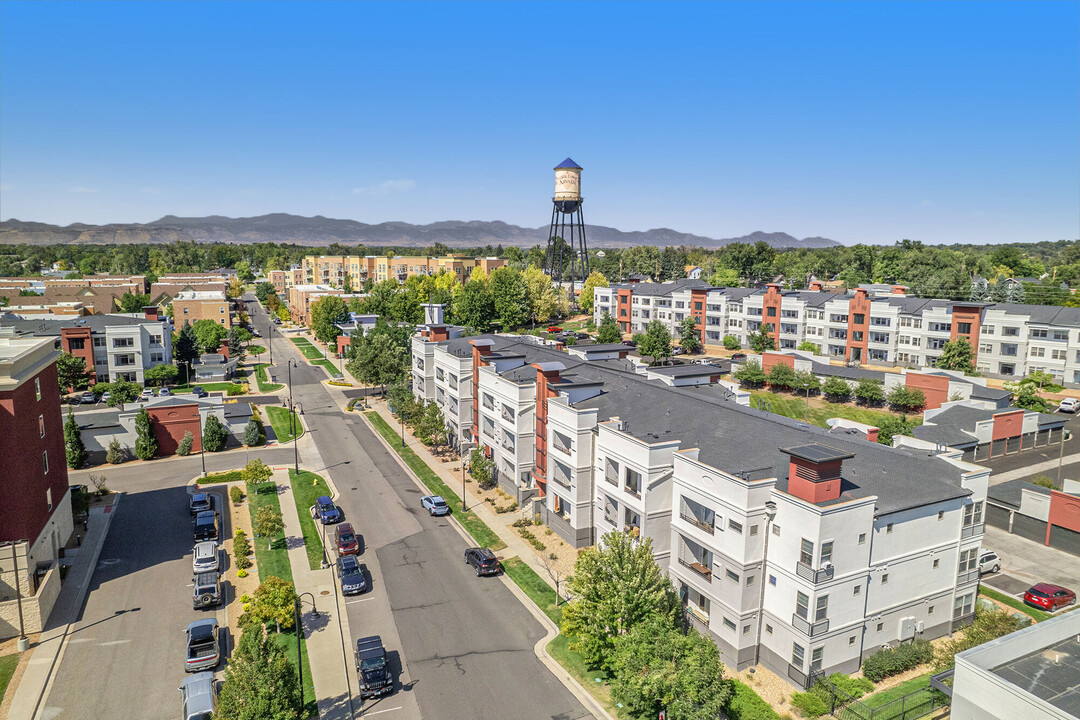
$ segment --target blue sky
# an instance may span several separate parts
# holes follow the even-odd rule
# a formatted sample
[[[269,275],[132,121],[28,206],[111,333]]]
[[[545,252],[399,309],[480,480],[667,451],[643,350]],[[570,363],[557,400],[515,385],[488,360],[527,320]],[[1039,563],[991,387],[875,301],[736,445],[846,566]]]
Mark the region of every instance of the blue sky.
[[[499,220],[537,228],[549,220],[554,165],[569,155],[582,165],[586,221],[631,230],[667,227],[714,237],[733,237],[759,230],[831,237],[846,243],[1039,241],[1080,236],[1080,2],[510,3],[11,2],[0,2],[0,218],[64,223],[147,222],[167,214],[244,216],[280,212],[382,221]]]

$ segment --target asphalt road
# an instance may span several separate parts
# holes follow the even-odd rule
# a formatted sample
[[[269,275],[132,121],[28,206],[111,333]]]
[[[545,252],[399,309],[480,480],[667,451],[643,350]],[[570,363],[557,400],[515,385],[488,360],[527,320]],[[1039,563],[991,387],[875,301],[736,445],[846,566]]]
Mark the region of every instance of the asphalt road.
[[[302,363],[292,369],[294,400],[303,403],[305,421],[322,458],[322,467],[312,468],[332,478],[340,493],[339,504],[364,541],[361,560],[367,566],[373,587],[368,594],[347,600],[346,608],[352,639],[378,633],[401,672],[396,694],[362,704],[362,714],[378,714],[388,720],[493,717],[545,720],[592,717],[536,657],[532,648],[544,634],[542,627],[498,578],[478,578],[462,560],[466,543],[445,518],[432,518],[420,509],[421,491],[359,417],[343,417],[319,381],[326,377],[322,370]],[[256,322],[264,329],[266,316],[256,309]],[[287,354],[276,355],[279,364]]]
[[[41,717],[45,720],[59,719],[88,720],[111,717],[137,717],[149,720],[171,720],[179,714],[179,686],[184,677],[184,630],[190,621],[214,614],[213,610],[195,611],[191,603],[191,552],[193,544],[186,483],[201,471],[200,457],[155,462],[150,473],[146,464],[100,468],[92,472],[107,474],[109,488],[124,493],[115,511],[81,615],[66,645]],[[207,455],[208,470],[231,468],[239,462],[236,452],[230,456]],[[285,463],[292,451],[271,449],[258,452],[268,462]],[[69,473],[71,483],[88,483],[89,470]]]

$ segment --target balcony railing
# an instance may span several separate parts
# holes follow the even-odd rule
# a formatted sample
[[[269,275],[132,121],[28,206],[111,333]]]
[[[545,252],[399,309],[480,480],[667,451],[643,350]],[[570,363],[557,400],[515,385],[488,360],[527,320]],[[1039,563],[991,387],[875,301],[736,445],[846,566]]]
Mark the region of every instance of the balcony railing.
[[[625,485],[623,489],[627,493],[636,498],[640,499],[641,497],[640,490],[630,485]]]
[[[501,416],[504,421],[513,422],[515,418],[514,414],[512,412],[508,412],[504,407],[501,412]]]
[[[681,519],[710,534],[714,534],[714,525],[703,521],[690,514],[680,512],[680,517]]]
[[[695,560],[687,560],[679,557],[678,562],[682,565],[689,568],[708,581],[711,582],[712,572],[710,568]]]
[[[973,581],[979,578],[979,569],[975,569],[959,573],[957,579],[957,584],[962,585]]]
[[[559,485],[567,489],[571,489],[571,484],[569,478],[559,473],[553,473],[551,477],[554,482]]]
[[[983,523],[976,524],[963,527],[961,537],[963,539],[972,537],[976,535],[984,534],[984,527]]]
[[[617,526],[617,522],[616,519],[606,514],[605,513],[604,518],[605,521],[613,526]]]
[[[827,619],[812,623],[796,614],[793,614],[791,622],[793,627],[809,637],[811,637],[828,631],[829,627],[829,620]]]
[[[800,561],[797,564],[796,570],[798,576],[815,584],[827,581],[832,579],[834,575],[834,569],[831,564],[824,568],[816,570]]]
[[[808,677],[806,673],[797,668],[793,664],[788,664],[788,677],[796,682],[798,686],[804,688],[808,687]]]
[[[553,445],[556,449],[565,454],[569,455],[571,451],[569,444],[565,443],[561,440],[560,436],[556,434],[554,437]]]
[[[604,480],[610,484],[617,487],[618,485],[618,481],[617,476],[606,474],[604,475]]]
[[[709,615],[702,610],[692,605],[687,604],[686,608],[689,615],[708,628],[709,622]]]

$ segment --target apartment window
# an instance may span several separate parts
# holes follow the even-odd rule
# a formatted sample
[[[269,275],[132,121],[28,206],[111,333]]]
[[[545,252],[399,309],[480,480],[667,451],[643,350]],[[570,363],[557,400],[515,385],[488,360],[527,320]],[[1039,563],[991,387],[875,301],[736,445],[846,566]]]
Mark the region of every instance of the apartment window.
[[[796,607],[795,612],[797,616],[805,620],[808,616],[809,599],[807,594],[797,590]]]
[[[865,315],[861,313],[855,313],[853,316],[853,324],[860,325],[865,323]]]
[[[1002,335],[1009,337],[1019,337],[1020,333],[1020,328],[1013,326],[1004,326],[1002,329]]]
[[[126,338],[113,338],[113,347],[118,348],[133,347],[134,343],[133,338],[128,337]]]
[[[886,532],[888,533],[892,533],[893,531],[893,523],[889,523],[886,528]]]
[[[770,307],[768,308],[767,309],[767,316],[770,317],[776,317],[776,308],[774,307]]]
[[[728,527],[732,530],[737,533],[742,534],[743,530],[743,527],[741,523],[729,519]]]
[[[641,474],[634,470],[627,467],[626,473],[625,490],[636,497],[640,498],[641,494],[642,478]]]
[[[754,585],[755,581],[755,576],[753,575],[748,575],[746,578],[746,586],[749,587]]]
[[[42,453],[44,474],[47,474],[49,471],[49,464],[48,460],[47,451]]]
[[[970,593],[956,598],[954,604],[954,618],[962,617],[971,613],[973,600],[973,594]]]
[[[866,533],[860,533],[858,537],[858,544],[864,544],[866,540]]]
[[[85,343],[83,338],[73,338],[68,341],[70,351],[71,350],[81,350],[85,348]]]
[[[748,635],[750,633],[752,625],[748,624],[747,624],[743,626],[742,634],[744,635]]]
[[[983,501],[978,501],[965,506],[964,511],[963,524],[964,528],[982,523]]]
[[[35,388],[36,400],[39,401],[41,400],[41,391],[40,378],[35,378]]]
[[[45,437],[45,426],[44,422],[43,415],[39,415],[39,425],[40,437],[43,438]]]
[[[150,340],[151,344],[155,344],[160,345],[162,344],[162,335],[150,335]]]
[[[766,624],[765,627],[765,632],[769,634],[773,634],[773,629],[771,625],[772,624]]]
[[[883,624],[884,623],[880,622],[876,624],[876,632],[880,633],[881,632],[883,631]]]
[[[887,584],[888,582],[889,577],[888,573],[886,573],[882,575],[881,580],[881,584]]]
[[[815,621],[822,621],[827,618],[828,602],[828,594],[817,598],[816,602]]]
[[[735,631],[736,627],[735,623],[725,616],[723,619],[723,625],[730,630]]]
[[[979,348],[979,352],[984,353],[993,353],[993,345],[990,343],[980,343]]]
[[[776,586],[777,582],[776,577],[775,575],[769,575],[769,584],[773,586]]]
[[[977,557],[977,549],[971,549],[960,552],[959,567],[958,569],[961,574],[975,569]]]
[[[1033,338],[1048,338],[1048,333],[1047,329],[1043,328],[1036,328],[1031,330],[1029,336]]]
[[[933,569],[937,569],[938,568],[940,563],[940,559],[934,559],[932,565]]]
[[[805,538],[801,540],[800,561],[801,563],[808,566],[813,566],[814,548],[813,542]]]
[[[754,536],[758,534],[759,526],[755,524],[750,526],[750,530],[749,535]]]
[[[958,334],[962,334],[967,335],[971,333],[971,323],[961,322],[957,322],[957,330]]]
[[[1030,357],[1038,357],[1040,358],[1045,356],[1045,348],[1034,346],[1030,348]]]
[[[1052,333],[1052,339],[1058,341],[1068,341],[1068,331],[1054,330]]]
[[[831,559],[833,548],[833,541],[827,541],[822,544],[820,559],[820,564],[823,568],[827,563],[831,563]]]
[[[772,534],[776,536],[780,536],[780,526],[773,523],[772,528]]]
[[[46,493],[47,511],[51,512],[53,508],[52,492],[51,488],[47,488]]]
[[[730,569],[726,569],[725,573],[727,578],[732,581],[738,583],[740,579],[739,575]]]
[[[856,584],[853,588],[853,596],[860,596],[861,594],[861,586]]]
[[[801,669],[803,667],[805,650],[802,646],[796,643],[793,643],[792,656],[792,664],[796,667]]]
[[[164,363],[164,358],[163,353],[157,352],[159,353],[150,353],[150,361],[153,363]]]
[[[856,636],[852,635],[854,636],[849,636],[849,646],[853,646],[854,645],[856,640]]]
[[[93,347],[105,347],[106,343],[105,338],[101,337],[93,337]]]
[[[934,612],[935,606],[931,605],[929,606],[928,607],[928,613],[926,614],[930,615],[934,614]]]
[[[810,668],[811,671],[820,671],[823,663],[823,647],[819,647],[812,650],[812,654]]]
[[[1066,358],[1066,349],[1051,349],[1051,359],[1056,360],[1060,360],[1064,361]]]

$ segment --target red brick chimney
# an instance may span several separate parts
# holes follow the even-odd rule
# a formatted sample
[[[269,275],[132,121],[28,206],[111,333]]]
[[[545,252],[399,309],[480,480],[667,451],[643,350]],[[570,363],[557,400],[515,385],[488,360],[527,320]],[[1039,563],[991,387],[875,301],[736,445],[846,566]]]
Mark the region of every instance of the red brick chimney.
[[[895,285],[891,288],[893,295],[902,295],[900,296],[906,295],[907,286],[901,285]]]
[[[159,306],[146,306],[143,308],[144,312],[145,319],[157,321],[159,320]]]
[[[823,291],[823,286],[821,282],[817,281],[812,281],[809,286],[809,290],[819,292]]]
[[[787,493],[811,503],[819,503],[837,500],[840,496],[842,481],[841,477],[843,460],[853,458],[853,454],[842,452],[828,446],[816,443],[780,450],[790,456],[788,483]]]

